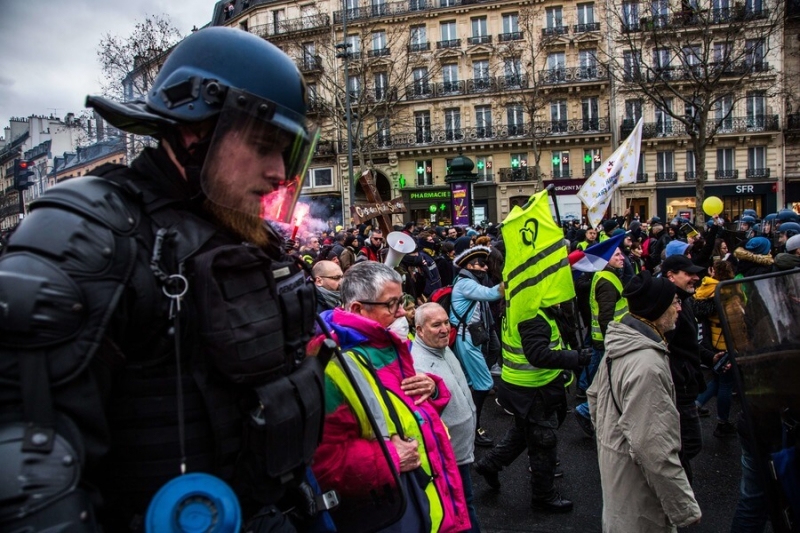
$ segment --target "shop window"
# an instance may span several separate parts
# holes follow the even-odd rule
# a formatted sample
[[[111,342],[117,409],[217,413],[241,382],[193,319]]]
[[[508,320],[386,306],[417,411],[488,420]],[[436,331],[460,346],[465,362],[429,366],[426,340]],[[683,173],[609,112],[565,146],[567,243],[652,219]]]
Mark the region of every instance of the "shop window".
[[[415,165],[417,178],[416,179],[417,186],[432,186],[434,182],[433,180],[432,167],[432,160],[423,160],[421,161],[416,161]]]

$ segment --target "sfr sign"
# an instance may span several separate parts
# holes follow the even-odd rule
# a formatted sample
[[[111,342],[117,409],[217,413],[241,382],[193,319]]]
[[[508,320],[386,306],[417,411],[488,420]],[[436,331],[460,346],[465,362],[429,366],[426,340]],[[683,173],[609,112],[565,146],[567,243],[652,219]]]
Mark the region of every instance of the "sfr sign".
[[[737,194],[746,193],[754,193],[754,186],[752,185],[738,185],[734,188]]]

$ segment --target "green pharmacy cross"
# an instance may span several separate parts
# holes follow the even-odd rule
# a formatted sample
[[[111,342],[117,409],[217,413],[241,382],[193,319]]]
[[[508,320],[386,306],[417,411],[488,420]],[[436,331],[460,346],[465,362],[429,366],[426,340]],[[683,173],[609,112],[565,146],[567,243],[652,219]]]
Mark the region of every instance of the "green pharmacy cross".
[[[586,154],[584,157],[584,162],[587,163],[591,163],[593,160],[593,158],[591,154]]]
[[[485,165],[483,161],[478,161],[477,165],[476,165],[479,170],[483,170],[485,167]]]
[[[555,165],[559,165],[561,161],[561,160],[558,156],[554,156],[552,159],[552,163]]]
[[[424,167],[420,167],[422,166],[418,167],[417,166],[416,172],[421,175],[424,174],[425,170]]]
[[[512,168],[519,168],[520,164],[519,160],[517,159],[513,159],[512,158],[511,163]]]
[[[441,211],[445,211],[447,208],[447,204],[443,203],[442,202],[439,206],[439,210]]]

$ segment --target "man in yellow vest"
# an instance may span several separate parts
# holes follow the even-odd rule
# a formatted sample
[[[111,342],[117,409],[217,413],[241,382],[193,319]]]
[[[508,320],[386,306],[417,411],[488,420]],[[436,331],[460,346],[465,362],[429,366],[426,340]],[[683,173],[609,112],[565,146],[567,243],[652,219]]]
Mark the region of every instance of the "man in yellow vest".
[[[560,304],[549,307],[540,309],[534,317],[520,322],[511,341],[519,347],[512,347],[504,335],[504,363],[497,393],[500,403],[514,414],[514,424],[506,433],[502,440],[475,464],[476,472],[485,478],[490,487],[499,489],[500,483],[498,474],[502,468],[508,466],[527,448],[530,463],[532,495],[531,506],[536,511],[570,512],[574,504],[553,490],[557,459],[557,443],[556,430],[564,420],[567,408],[565,386],[571,377],[569,371],[585,366],[591,359],[591,350],[566,350],[557,324],[565,320]]]
[[[619,322],[628,311],[627,300],[622,296],[623,286],[620,278],[624,264],[624,254],[618,247],[604,269],[595,273],[593,277],[590,292],[591,326],[591,335],[593,351],[591,361],[580,377],[578,388],[583,391],[587,390],[593,379],[604,353],[604,337],[609,323],[613,321]],[[581,428],[588,436],[594,436],[594,431],[591,421],[588,404],[584,402],[576,407],[575,411],[576,417]]]

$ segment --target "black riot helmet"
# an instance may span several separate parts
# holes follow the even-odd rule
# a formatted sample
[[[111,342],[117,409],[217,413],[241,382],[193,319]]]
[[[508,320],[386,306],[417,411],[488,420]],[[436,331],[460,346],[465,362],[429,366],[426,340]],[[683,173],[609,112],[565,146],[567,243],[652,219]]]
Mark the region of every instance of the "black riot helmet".
[[[272,44],[250,33],[231,28],[213,27],[195,32],[176,45],[165,62],[144,99],[121,104],[99,97],[87,97],[87,105],[94,108],[112,124],[129,132],[166,138],[185,167],[201,167],[199,182],[207,198],[225,207],[283,222],[289,222],[318,136],[318,130],[309,126],[306,119],[307,103],[306,87],[301,74],[291,58]],[[175,138],[177,126],[209,123],[208,133],[186,149]],[[269,156],[279,152],[280,158]]]

